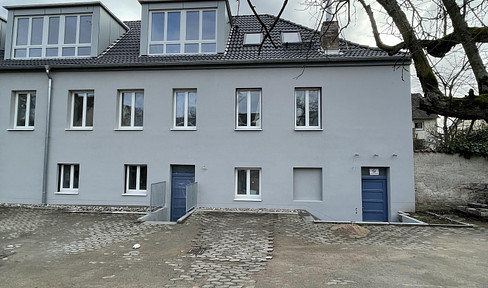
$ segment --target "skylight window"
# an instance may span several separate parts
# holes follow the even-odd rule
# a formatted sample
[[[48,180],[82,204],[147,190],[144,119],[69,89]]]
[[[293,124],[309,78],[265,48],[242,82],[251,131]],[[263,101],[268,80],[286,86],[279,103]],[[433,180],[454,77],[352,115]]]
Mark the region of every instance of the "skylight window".
[[[301,40],[300,33],[298,32],[282,32],[282,43],[299,43],[303,42]]]
[[[246,33],[244,39],[244,45],[257,45],[261,44],[262,38],[262,33]]]

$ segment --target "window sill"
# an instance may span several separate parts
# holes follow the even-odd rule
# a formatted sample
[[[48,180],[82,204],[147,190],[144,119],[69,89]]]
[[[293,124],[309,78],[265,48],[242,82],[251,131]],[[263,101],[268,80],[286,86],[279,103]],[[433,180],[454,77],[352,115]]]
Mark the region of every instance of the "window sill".
[[[79,194],[78,191],[59,191],[61,192],[56,192],[53,194],[58,195],[77,195]]]
[[[113,130],[115,131],[143,131],[143,127],[130,127],[126,128],[117,128]]]
[[[261,131],[264,129],[260,128],[236,128],[233,130],[238,131]]]
[[[292,200],[295,202],[311,203],[321,203],[324,201],[322,200]]]
[[[7,131],[34,131],[34,128],[9,128],[11,129],[7,129]]]
[[[93,127],[85,127],[83,128],[66,128],[65,131],[93,131]]]
[[[147,193],[123,193],[122,196],[131,196],[142,197],[146,197],[147,195]]]
[[[258,198],[260,199],[254,198],[234,198],[234,201],[249,202],[262,202],[262,199]]]
[[[323,131],[323,128],[315,128],[311,127],[307,128],[301,128],[295,127],[295,131]]]
[[[198,129],[195,127],[179,127],[177,128],[172,128],[169,130],[174,131],[195,131]]]

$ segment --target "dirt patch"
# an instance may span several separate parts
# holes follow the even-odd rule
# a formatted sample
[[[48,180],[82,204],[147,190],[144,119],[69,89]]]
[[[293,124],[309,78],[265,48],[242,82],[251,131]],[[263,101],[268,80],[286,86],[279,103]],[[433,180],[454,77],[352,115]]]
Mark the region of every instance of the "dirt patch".
[[[331,227],[331,231],[336,231],[347,237],[356,239],[365,237],[369,234],[370,230],[368,229],[355,224],[336,224]]]

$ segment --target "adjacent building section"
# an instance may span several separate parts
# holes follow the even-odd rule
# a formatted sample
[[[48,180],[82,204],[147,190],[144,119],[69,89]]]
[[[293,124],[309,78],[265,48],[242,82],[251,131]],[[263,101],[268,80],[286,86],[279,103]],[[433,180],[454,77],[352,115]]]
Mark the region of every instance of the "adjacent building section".
[[[8,23],[4,59],[66,58],[71,57],[94,57],[99,55],[112,43],[128,30],[127,26],[119,20],[103,5],[99,2],[88,2],[84,3],[21,5],[4,6],[8,11]]]

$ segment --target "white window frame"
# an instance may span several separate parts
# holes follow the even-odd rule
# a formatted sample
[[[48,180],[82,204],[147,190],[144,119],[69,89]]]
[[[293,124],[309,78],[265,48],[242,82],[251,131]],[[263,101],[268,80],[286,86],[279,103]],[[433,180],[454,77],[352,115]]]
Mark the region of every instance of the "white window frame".
[[[263,35],[261,32],[256,32],[252,33],[245,33],[244,38],[243,45],[247,46],[256,45],[260,45],[262,41]],[[259,35],[259,39],[254,38]]]
[[[257,167],[239,167],[235,168],[235,196],[234,200],[239,201],[262,201],[262,169]],[[250,170],[259,171],[259,195],[251,195],[250,192],[250,184],[251,186],[250,179]],[[246,171],[246,195],[240,194],[238,194],[238,187],[239,189],[238,180],[239,182],[238,176],[238,172],[243,170]]]
[[[120,90],[118,94],[118,104],[117,108],[118,120],[118,128],[115,130],[143,130],[144,120],[144,104],[143,107],[143,122],[142,126],[135,126],[135,113],[136,93],[141,93],[143,94],[143,98],[145,98],[144,91],[142,90]],[[122,114],[123,96],[124,93],[131,93],[131,114],[130,125],[128,126],[122,126],[122,122],[123,116]]]
[[[93,125],[91,126],[87,126],[86,121],[87,123],[87,102],[88,94],[96,94],[92,91],[86,90],[88,91],[71,91],[70,96],[70,125],[69,123],[70,130],[93,130]],[[74,118],[75,94],[83,94],[83,98],[82,119],[82,125],[80,126],[74,126],[74,122],[73,124]],[[94,117],[94,113],[93,111],[92,113],[92,117]],[[94,118],[93,120],[92,118],[92,124],[93,122]],[[93,110],[94,112],[94,107],[93,106]]]
[[[147,169],[147,165],[141,164],[127,164],[123,167],[125,167],[125,184],[124,195],[146,196],[147,194],[147,185],[148,187],[147,174],[148,170]],[[137,167],[136,178],[136,189],[129,189],[129,179],[130,175],[129,171],[130,167]],[[141,189],[140,187],[141,167],[146,167],[146,189]]]
[[[424,121],[415,121],[414,123],[414,127],[416,131],[423,131],[424,129]],[[418,125],[416,124],[421,124],[421,127],[419,128],[415,127]]]
[[[283,43],[301,43],[302,41],[301,36],[299,31],[285,31],[287,32],[282,32],[281,36],[282,42]],[[294,36],[298,37],[295,39],[291,39],[289,38],[294,38]]]
[[[294,105],[295,109],[294,110],[295,116],[294,120],[295,124],[295,130],[322,130],[322,94],[320,88],[295,88],[294,93]],[[312,91],[318,91],[318,126],[311,126],[309,122],[310,122],[310,111],[309,92]],[[305,91],[305,126],[298,126],[297,123],[297,113],[296,115],[297,107],[297,91]]]
[[[236,113],[235,120],[235,124],[236,130],[262,130],[262,89],[258,88],[253,88],[249,89],[238,89],[236,90],[235,103],[235,115]],[[254,91],[258,91],[259,93],[259,126],[251,126],[251,92],[253,92]],[[239,101],[238,103],[239,92],[247,92],[247,125],[245,126],[239,126]]]
[[[197,117],[195,120],[195,126],[188,126],[188,120],[189,98],[189,93],[195,93],[197,98],[197,90],[195,89],[175,89],[173,92],[173,129],[171,130],[196,130],[197,128]],[[181,92],[185,93],[184,114],[184,126],[176,126],[177,101],[177,96],[176,98],[177,93],[183,93]],[[196,103],[198,99],[195,99]]]
[[[193,9],[191,10],[153,10],[149,12],[149,19],[147,49],[147,55],[168,55],[191,54],[217,54],[217,43],[218,21],[218,11],[215,9]],[[187,12],[199,12],[199,40],[186,40],[186,18]],[[168,12],[180,12],[180,40],[166,40],[168,35],[167,31],[168,27]],[[215,39],[202,39],[203,19],[203,12],[207,11],[215,11]],[[152,41],[152,22],[154,13],[164,13],[164,40],[156,41]],[[192,53],[185,53],[185,44],[198,44],[198,52]],[[167,53],[167,46],[172,44],[180,44],[180,53]],[[214,52],[202,52],[202,44],[215,44],[216,48]],[[150,49],[151,45],[163,45],[163,53],[150,53]]]
[[[35,124],[35,110],[34,113],[34,125],[32,126],[29,125],[29,121],[31,109],[30,104],[31,106],[31,98],[33,94],[36,98],[36,103],[37,101],[37,97],[36,92],[32,91],[19,91],[15,93],[15,100],[14,111],[13,128],[17,130],[34,130]],[[19,95],[21,94],[27,94],[25,114],[26,115],[24,123],[24,125],[17,125],[18,116]]]
[[[46,15],[42,16],[38,15],[30,16],[19,16],[14,18],[14,35],[12,44],[11,59],[29,59],[52,58],[62,58],[85,57],[90,57],[94,48],[92,47],[93,31],[93,14],[86,13],[84,14],[54,15]],[[80,26],[81,16],[91,16],[92,26],[90,43],[79,43]],[[65,24],[65,19],[70,16],[77,16],[75,42],[76,43],[64,44]],[[32,18],[43,18],[43,30],[41,40],[43,44],[37,45],[30,45],[31,38],[32,22]],[[17,45],[17,41],[18,23],[19,19],[25,19],[29,19],[27,40],[27,45]],[[49,19],[54,17],[59,17],[58,44],[48,44],[49,26]],[[63,48],[75,48],[75,55],[71,56],[63,56],[62,53]],[[48,48],[58,48],[58,56],[46,56],[46,52]],[[41,56],[37,57],[30,57],[29,54],[30,49],[41,49]],[[79,48],[91,48],[90,55],[79,56]],[[15,53],[16,49],[26,49],[26,57],[15,57]]]
[[[56,194],[78,194],[79,192],[80,176],[80,165],[78,164],[60,163],[58,165],[58,174],[57,190]],[[69,188],[63,188],[64,176],[64,172],[65,166],[69,166],[70,168],[70,173]],[[78,187],[75,188],[74,185],[75,170],[75,166],[78,166]]]

